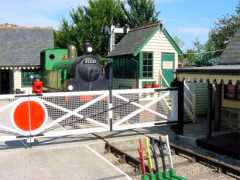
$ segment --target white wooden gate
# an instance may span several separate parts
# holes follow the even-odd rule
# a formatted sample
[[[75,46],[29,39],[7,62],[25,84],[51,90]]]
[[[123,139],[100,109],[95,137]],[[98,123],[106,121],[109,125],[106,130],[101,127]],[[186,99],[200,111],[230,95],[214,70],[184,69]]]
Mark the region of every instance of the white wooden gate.
[[[138,89],[133,89],[129,90],[112,90],[112,102],[110,104],[109,91],[97,91],[75,92],[45,93],[39,96],[33,95],[0,95],[0,141],[23,139],[42,137],[59,137],[64,136],[98,132],[104,132],[112,130],[134,129],[135,128],[150,127],[160,123],[177,122],[177,103],[177,91],[175,90]]]
[[[113,91],[113,130],[119,130],[139,128],[150,127],[154,126],[158,124],[165,124],[169,122],[177,122],[178,108],[177,109],[178,101],[178,97],[177,90],[173,89],[164,90],[148,89],[133,89],[129,90],[117,90]]]

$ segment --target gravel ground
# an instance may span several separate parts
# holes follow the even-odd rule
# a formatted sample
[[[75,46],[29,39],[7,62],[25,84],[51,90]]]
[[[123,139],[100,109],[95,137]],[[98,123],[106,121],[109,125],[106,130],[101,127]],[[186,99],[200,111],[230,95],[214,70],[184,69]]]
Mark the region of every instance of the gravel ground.
[[[107,159],[113,164],[119,168],[127,174],[134,180],[140,180],[141,178],[140,172],[136,169],[128,164],[124,162],[122,162],[122,160],[114,155],[110,153],[106,153],[105,155],[104,153],[105,158]]]
[[[182,156],[178,155],[173,155],[172,157],[174,165],[175,170],[176,169],[178,177],[179,176],[184,176],[188,178],[190,180],[232,180],[236,179],[236,178],[220,173],[217,172],[213,169],[202,164],[193,161],[187,157]],[[121,163],[121,160],[113,155],[109,153],[108,153],[104,156],[108,159],[114,164],[117,166],[134,179],[140,179],[139,171],[137,174],[134,169],[134,168],[130,166],[125,163]],[[129,154],[137,158],[138,156],[137,149],[137,145],[138,141],[136,140],[132,140],[130,141],[126,141],[114,143],[112,144],[115,146]]]
[[[231,157],[224,155],[221,154],[221,155],[208,150],[200,147],[196,145],[195,140],[192,140],[187,137],[181,136],[176,136],[171,138],[171,141],[176,144],[193,150],[204,155],[209,156],[218,160],[229,164],[232,165],[240,167],[240,160],[235,159]]]

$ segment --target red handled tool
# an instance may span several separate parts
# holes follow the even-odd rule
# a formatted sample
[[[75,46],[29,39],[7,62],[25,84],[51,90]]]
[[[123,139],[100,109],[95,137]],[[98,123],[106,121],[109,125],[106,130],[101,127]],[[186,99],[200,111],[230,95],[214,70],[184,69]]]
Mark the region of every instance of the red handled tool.
[[[144,144],[142,140],[140,138],[139,140],[139,149],[138,149],[140,164],[141,162],[141,167],[142,175],[144,176],[146,173],[145,163],[144,156]]]

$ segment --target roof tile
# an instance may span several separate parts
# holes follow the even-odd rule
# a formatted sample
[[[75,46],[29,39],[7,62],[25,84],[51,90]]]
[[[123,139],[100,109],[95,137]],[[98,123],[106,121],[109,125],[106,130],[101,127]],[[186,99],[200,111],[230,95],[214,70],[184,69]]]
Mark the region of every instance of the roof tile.
[[[160,26],[160,23],[156,23],[156,24],[149,25],[133,29],[126,34],[123,38],[115,47],[112,52],[110,52],[108,56],[111,57],[125,55],[133,55],[136,49],[142,45],[145,41],[147,37],[148,37],[153,33],[155,32],[158,27],[159,30]]]
[[[40,52],[44,49],[48,48],[52,48],[54,47],[53,40],[53,30],[49,28],[30,28],[16,27],[11,25],[10,28],[6,28],[10,26],[8,24],[5,28],[1,27],[0,28],[0,66],[33,66],[40,65]]]
[[[236,32],[234,36],[222,54],[219,59],[218,64],[223,65],[230,64],[228,65],[233,64],[240,64],[240,31]]]

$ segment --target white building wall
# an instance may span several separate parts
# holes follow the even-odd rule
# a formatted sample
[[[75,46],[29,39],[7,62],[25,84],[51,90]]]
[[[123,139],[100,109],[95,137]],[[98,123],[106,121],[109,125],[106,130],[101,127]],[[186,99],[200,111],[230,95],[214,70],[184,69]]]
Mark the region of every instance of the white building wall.
[[[20,89],[20,90],[25,92],[26,93],[32,93],[32,87],[23,87],[22,84],[21,70],[14,70],[13,73],[13,90],[15,93],[16,89]]]
[[[14,83],[13,87],[14,91],[17,89],[21,89],[21,70],[14,70],[13,73],[13,85]]]
[[[156,83],[160,84],[161,76],[161,59],[162,53],[175,53],[175,66],[174,68],[176,69],[178,65],[178,56],[177,52],[172,45],[161,31],[159,30],[152,38],[144,47],[142,50],[142,51],[153,52],[153,79],[151,80],[158,82]],[[143,79],[142,81],[144,81]],[[148,80],[149,82],[149,79]]]

